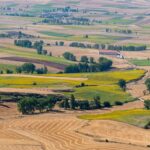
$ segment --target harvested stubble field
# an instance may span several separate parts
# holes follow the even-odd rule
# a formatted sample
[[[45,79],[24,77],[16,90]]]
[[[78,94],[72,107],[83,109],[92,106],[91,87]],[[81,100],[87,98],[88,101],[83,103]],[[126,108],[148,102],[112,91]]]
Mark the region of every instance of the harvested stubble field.
[[[102,56],[98,54],[98,50],[88,49],[72,48],[68,46],[71,42],[77,41],[87,43],[102,43],[106,44],[110,43],[114,45],[141,45],[145,44],[149,47],[147,51],[137,52],[121,52],[126,59],[120,59],[108,56],[104,56],[113,60],[113,67],[122,68],[136,67],[128,59],[132,59],[136,65],[149,65],[148,57],[150,57],[149,49],[150,33],[149,27],[150,23],[149,10],[150,0],[122,0],[124,1],[108,0],[103,1],[101,0],[63,0],[15,0],[0,0],[0,9],[5,6],[13,9],[10,11],[4,9],[0,10],[0,33],[6,33],[10,31],[23,32],[40,38],[30,39],[32,40],[44,40],[45,44],[43,48],[52,53],[53,57],[41,55],[37,54],[35,49],[30,49],[14,46],[14,39],[0,38],[0,69],[10,69],[14,70],[16,66],[29,61],[33,63],[38,67],[42,67],[46,63],[50,72],[55,72],[62,71],[66,65],[73,63],[62,58],[62,54],[67,51],[71,52],[76,55],[78,60],[83,55],[97,59]],[[150,112],[142,109],[144,105],[143,101],[134,101],[120,106],[116,106],[112,108],[103,110],[79,111],[69,111],[71,110],[57,112],[53,111],[49,113],[26,116],[21,115],[17,110],[16,103],[0,103],[0,150],[148,150],[147,145],[150,145],[150,132],[141,128],[149,121]],[[146,71],[140,70],[132,70],[130,71],[120,71],[101,73],[69,74],[49,74],[45,76],[29,75],[0,75],[0,92],[16,92],[27,93],[50,94],[64,94],[68,96],[73,93],[77,99],[84,100],[92,100],[94,96],[100,96],[102,102],[109,101],[112,105],[116,101],[123,101],[121,102],[132,101],[136,97],[140,97],[148,99],[150,95],[143,96],[143,90],[147,90],[144,84],[145,79],[150,76],[148,72],[142,80],[130,83],[127,87],[128,91],[124,93],[117,84],[119,79],[124,79],[127,81],[135,80],[142,77]],[[42,23],[43,19],[40,15],[53,9],[58,8],[64,8],[68,6],[79,9],[79,13],[76,13],[75,17],[83,17],[103,22],[91,25],[65,25]],[[123,30],[132,30],[133,34],[127,34],[116,32],[114,30]],[[65,45],[61,47],[53,45],[57,41],[64,41]],[[77,88],[74,87],[84,82],[88,86]],[[110,28],[113,32],[107,33],[106,28]],[[72,92],[62,92],[65,89],[74,91]],[[52,46],[45,46],[48,42]],[[29,15],[30,17],[20,16],[22,15]],[[20,10],[18,17],[16,12]],[[82,10],[88,11],[84,14]],[[85,38],[88,33],[89,38]],[[147,70],[150,68],[142,67]]]
[[[0,134],[1,132],[0,141],[0,149],[7,150],[67,150],[98,150],[102,149],[113,150],[119,149],[128,150],[147,150],[146,145],[148,142],[149,133],[142,129],[129,125],[122,123],[111,121],[89,121],[78,119],[75,115],[71,114],[57,114],[46,114],[34,116],[26,116],[22,118],[19,117],[15,118],[11,118],[0,121]],[[108,141],[110,142],[106,142],[106,138]],[[106,131],[107,134],[103,133]],[[107,125],[109,127],[107,130]]]

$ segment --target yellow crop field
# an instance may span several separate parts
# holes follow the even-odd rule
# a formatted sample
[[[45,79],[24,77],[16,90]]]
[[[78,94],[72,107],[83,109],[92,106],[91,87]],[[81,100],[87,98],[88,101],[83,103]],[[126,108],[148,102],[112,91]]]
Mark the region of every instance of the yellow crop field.
[[[74,92],[61,92],[67,96],[71,95],[69,94],[74,94],[77,99],[82,100],[91,100],[96,96],[100,96],[102,102],[105,101],[110,101],[113,105],[115,101],[119,101],[126,102],[133,100],[133,98],[127,93],[122,90],[117,84],[118,80],[121,79],[125,79],[127,82],[133,80],[137,79],[143,76],[145,72],[144,70],[131,70],[129,71],[121,71],[94,73],[90,73],[70,74],[51,74],[44,76],[26,76],[20,75],[14,76],[16,75],[5,76],[1,76],[0,81],[0,87],[17,88],[50,88],[51,90],[55,90],[70,89]],[[85,86],[83,87],[75,87],[79,85],[84,82]]]

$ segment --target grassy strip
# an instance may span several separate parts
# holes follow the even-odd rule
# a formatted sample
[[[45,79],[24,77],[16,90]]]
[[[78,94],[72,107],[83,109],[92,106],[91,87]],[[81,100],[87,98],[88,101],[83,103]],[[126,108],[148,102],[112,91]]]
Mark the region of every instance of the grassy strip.
[[[127,110],[119,111],[115,111],[110,113],[104,114],[89,115],[85,115],[79,116],[80,119],[93,120],[112,120],[124,122],[129,124],[134,125],[141,127],[144,127],[146,123],[147,124],[150,119],[150,112],[149,110],[139,109],[135,109],[131,110]]]
[[[129,61],[135,65],[140,66],[150,66],[150,60],[146,59],[140,59],[142,60],[136,59],[132,59]]]
[[[111,36],[105,35],[89,35],[88,39],[87,37],[86,39],[85,36],[79,35],[72,35],[61,33],[54,32],[44,31],[40,31],[42,32],[38,32],[44,35],[46,35],[50,36],[49,39],[56,40],[74,41],[83,42],[101,43],[106,43],[104,44],[108,43],[109,44],[119,40],[123,40],[124,38],[125,37],[117,36],[113,36],[109,35]]]
[[[17,47],[17,49],[14,47],[11,48],[6,46],[7,47],[3,47],[1,48],[0,46],[0,52],[6,53],[22,57],[28,58],[41,60],[45,60],[47,61],[56,63],[60,64],[64,64],[66,65],[74,63],[63,58],[54,57],[50,56],[40,55],[40,56],[39,58],[39,54],[36,53],[36,51],[34,52],[32,51],[28,52],[30,51],[25,51],[25,49],[23,50],[19,50],[23,48],[18,49]]]

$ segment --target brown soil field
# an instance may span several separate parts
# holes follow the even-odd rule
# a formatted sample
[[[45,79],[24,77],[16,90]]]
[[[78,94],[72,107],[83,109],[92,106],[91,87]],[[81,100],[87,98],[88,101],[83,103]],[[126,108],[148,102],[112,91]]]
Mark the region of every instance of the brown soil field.
[[[124,52],[126,51],[122,52],[125,57],[125,58],[129,58],[130,60],[130,58],[137,59],[146,59],[150,57],[150,51],[149,50],[138,52]]]
[[[53,56],[59,57],[63,55],[63,53],[67,52],[71,52],[72,53],[76,56],[79,61],[82,55],[83,56],[94,57],[96,61],[97,61],[99,57],[105,57],[110,59],[113,60],[113,67],[120,68],[127,68],[132,66],[128,63],[128,61],[124,59],[119,59],[113,56],[103,55],[99,55],[99,51],[95,49],[88,49],[78,48],[65,46],[62,48],[63,47],[54,46],[50,47],[46,46],[45,48],[48,52],[52,52]],[[124,56],[124,53],[123,54]]]
[[[64,70],[64,67],[65,69],[66,65],[56,63],[43,60],[33,59],[26,58],[20,57],[4,57],[0,58],[0,59],[8,61],[24,62],[27,62],[39,64],[41,65],[53,67],[57,69]]]

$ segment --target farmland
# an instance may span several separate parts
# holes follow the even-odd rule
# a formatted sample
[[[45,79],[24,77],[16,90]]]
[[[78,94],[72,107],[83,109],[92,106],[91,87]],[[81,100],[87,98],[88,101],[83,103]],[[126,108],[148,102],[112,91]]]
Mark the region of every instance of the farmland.
[[[54,91],[56,90],[60,91],[63,89],[71,89],[75,92],[72,93],[76,96],[77,99],[85,100],[83,99],[91,100],[96,96],[100,96],[103,103],[106,100],[110,101],[111,104],[114,104],[115,101],[120,100],[124,102],[132,101],[133,99],[130,95],[122,91],[117,84],[118,80],[121,79],[125,79],[127,82],[133,80],[137,79],[144,75],[144,71],[142,70],[132,70],[134,71],[130,71],[110,72],[106,73],[78,74],[65,74],[61,75],[57,74],[46,75],[45,77],[39,76],[23,76],[22,78],[20,74],[20,76],[10,75],[1,75],[0,82],[1,87],[10,88],[26,88],[24,89],[31,88],[48,88]],[[75,88],[75,86],[79,85],[83,83],[88,86],[79,88]],[[72,92],[70,93],[65,92],[64,94],[69,96]],[[33,83],[37,83],[34,86]],[[57,80],[54,79],[56,78]],[[110,98],[111,95],[111,100]]]
[[[0,150],[148,150],[150,146],[150,133],[148,129],[150,121],[150,112],[145,105],[150,98],[150,91],[149,86],[144,83],[150,76],[150,0],[56,0],[0,0],[0,104]]]
[[[147,58],[147,60],[141,59],[137,60],[139,59],[134,59],[130,61],[132,62],[132,63],[138,66],[150,66],[150,62]]]
[[[150,111],[140,109],[137,109],[133,110],[129,110],[119,111],[115,111],[111,113],[95,115],[88,115],[78,116],[82,119],[93,120],[111,120],[118,121],[126,123],[137,126],[142,127],[146,126],[145,125],[149,120]]]

